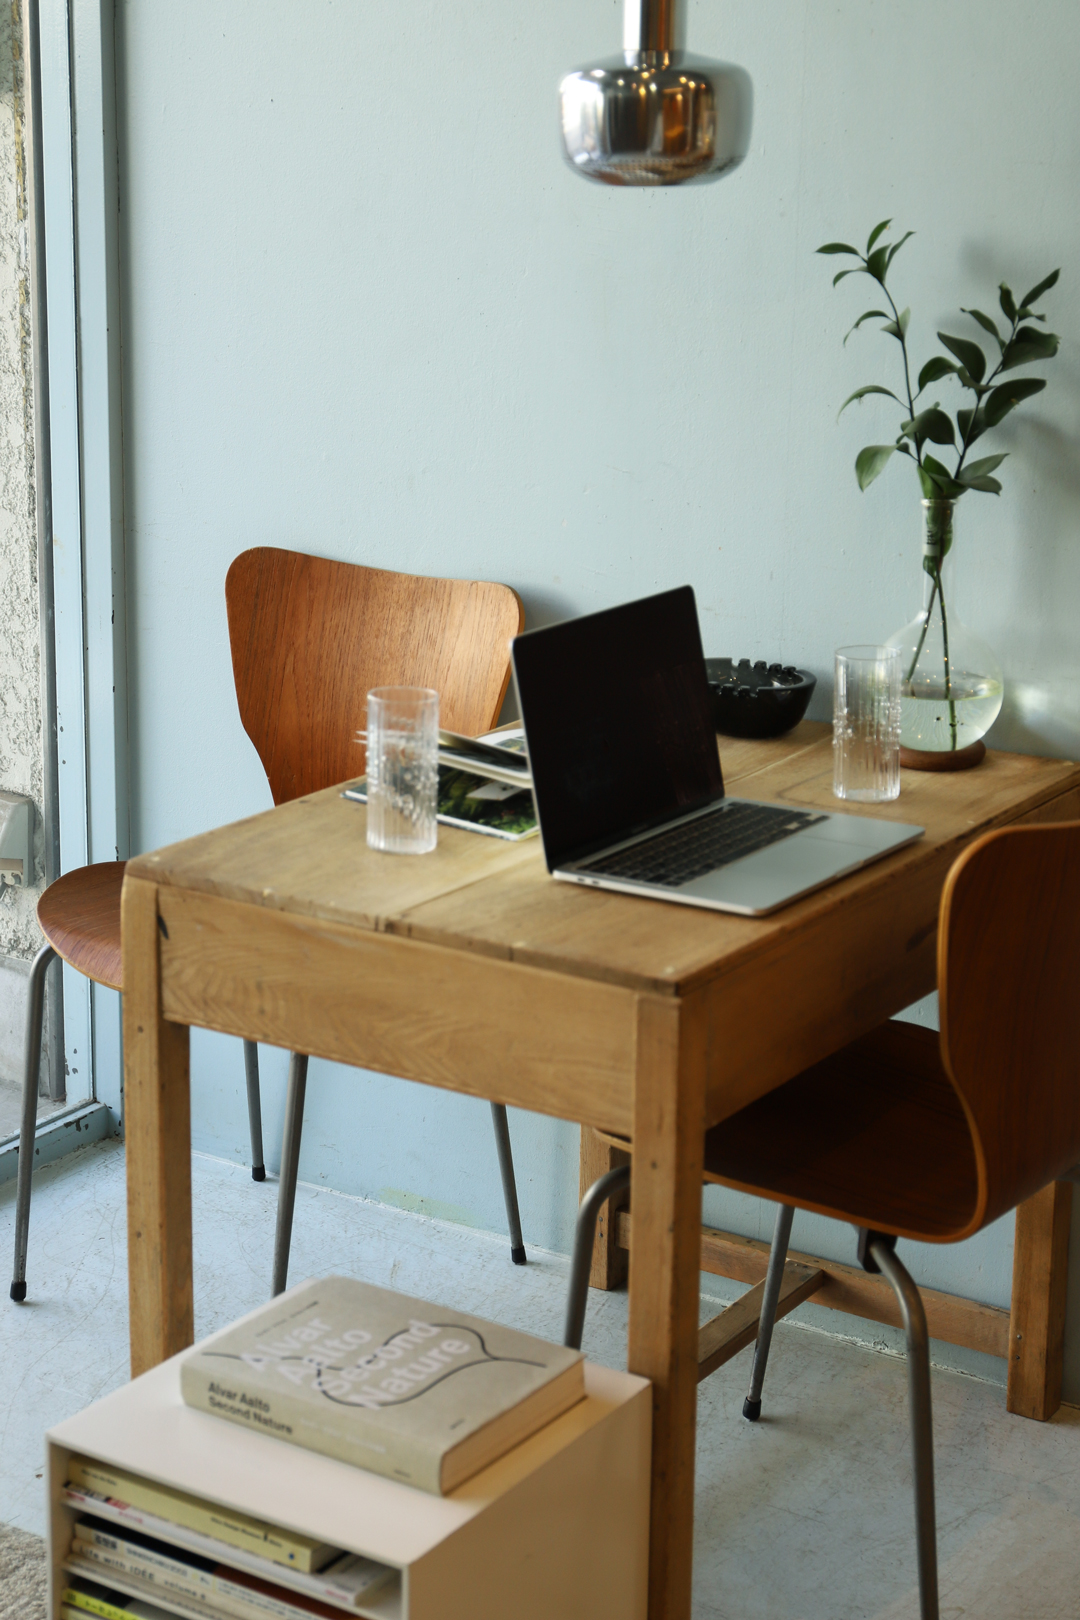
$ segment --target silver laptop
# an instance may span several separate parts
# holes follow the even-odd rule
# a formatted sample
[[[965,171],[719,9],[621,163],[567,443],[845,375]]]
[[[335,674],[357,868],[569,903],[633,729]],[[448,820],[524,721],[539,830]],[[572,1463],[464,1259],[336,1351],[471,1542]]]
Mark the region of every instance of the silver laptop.
[[[511,647],[546,865],[561,880],[746,915],[763,915],[913,841],[923,833],[922,827],[851,814],[839,814],[725,797],[693,590],[688,586],[518,636]]]

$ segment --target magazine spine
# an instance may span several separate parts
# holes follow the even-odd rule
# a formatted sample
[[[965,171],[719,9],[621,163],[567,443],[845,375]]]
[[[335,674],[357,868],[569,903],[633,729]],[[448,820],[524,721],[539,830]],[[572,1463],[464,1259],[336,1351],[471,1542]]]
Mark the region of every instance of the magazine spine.
[[[150,1585],[161,1594],[162,1601],[190,1599],[199,1604],[211,1606],[229,1614],[235,1620],[257,1620],[268,1611],[256,1601],[244,1602],[234,1599],[230,1591],[222,1590],[212,1575],[199,1571],[165,1570],[139,1558],[134,1551],[127,1554],[108,1551],[98,1546],[78,1542],[77,1555],[101,1566],[102,1573],[94,1572],[107,1585],[103,1572],[110,1569],[117,1574]],[[287,1620],[300,1616],[305,1620],[310,1620],[311,1611],[293,1605],[287,1612]]]
[[[230,1559],[247,1572],[268,1580],[286,1581],[291,1588],[309,1596],[325,1600],[338,1608],[351,1609],[360,1604],[393,1574],[392,1567],[384,1566],[385,1574],[359,1588],[347,1586],[334,1581],[330,1571],[311,1574],[281,1565],[245,1549],[235,1548],[193,1529],[175,1524],[142,1510],[108,1499],[69,1484],[64,1486],[64,1503],[116,1524],[121,1533],[126,1529],[157,1537],[209,1559],[215,1563]],[[337,1562],[355,1555],[342,1554]]]
[[[62,1602],[78,1613],[91,1613],[101,1617],[105,1620],[131,1620],[131,1616],[124,1607],[67,1586],[62,1593]]]
[[[189,1498],[164,1486],[118,1472],[90,1459],[73,1456],[69,1464],[69,1481],[99,1494],[157,1514],[168,1520],[212,1536],[221,1543],[254,1551],[276,1563],[308,1572],[331,1559],[334,1550],[316,1543],[313,1539],[291,1535],[286,1531],[253,1520],[212,1503]]]

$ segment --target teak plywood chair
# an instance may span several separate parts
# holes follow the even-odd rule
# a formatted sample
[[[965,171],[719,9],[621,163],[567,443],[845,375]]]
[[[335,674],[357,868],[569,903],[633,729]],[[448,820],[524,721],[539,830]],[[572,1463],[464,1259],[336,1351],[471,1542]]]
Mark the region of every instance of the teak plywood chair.
[[[756,1420],[795,1206],[851,1222],[859,1229],[859,1257],[866,1269],[883,1272],[896,1292],[906,1329],[913,1438],[920,1597],[923,1620],[938,1616],[929,1354],[926,1320],[918,1289],[894,1252],[898,1237],[938,1243],[961,1242],[1053,1181],[1067,1177],[1080,1160],[1080,1001],[1074,985],[1080,956],[1080,823],[1000,829],[976,841],[951,867],[942,896],[937,937],[941,1035],[891,1020],[706,1132],[704,1179],[781,1202],[765,1286],[754,1364],[744,1415]],[[593,1231],[599,1205],[631,1179],[628,1166],[602,1177],[582,1202],[568,1307],[567,1342],[580,1344]]]
[[[122,992],[121,929],[120,899],[126,862],[111,861],[74,869],[58,878],[42,893],[37,906],[38,923],[46,941],[34,960],[28,980],[23,1085],[17,1181],[15,1255],[10,1297],[18,1303],[26,1299],[26,1270],[46,973],[57,956],[94,982]],[[248,1110],[252,1152],[252,1177],[258,1181],[265,1179],[256,1046],[245,1041]]]
[[[276,805],[363,772],[364,752],[354,741],[370,687],[385,684],[427,685],[439,690],[444,724],[471,735],[494,725],[509,681],[509,641],[523,626],[523,611],[517,594],[503,585],[420,578],[268,548],[257,548],[239,555],[227,573],[226,592],[233,666],[241,719],[261,758]],[[51,884],[38,901],[38,921],[47,942],[33,962],[28,988],[24,1082],[19,1154],[12,1300],[24,1300],[46,970],[57,955],[99,984],[122,991],[120,897],[125,863],[119,860],[76,869]],[[275,1245],[274,1292],[285,1286],[299,1153],[307,1057],[292,1055]],[[506,1112],[503,1105],[491,1104],[514,1262],[525,1263]],[[253,1179],[264,1180],[257,1046],[244,1041]]]
[[[226,595],[235,684],[242,723],[264,766],[276,805],[362,774],[366,755],[354,736],[363,726],[367,692],[375,686],[402,685],[431,687],[440,693],[440,725],[473,736],[495,725],[510,678],[509,643],[524,625],[523,605],[514,590],[499,584],[410,576],[267,547],[241,553],[228,570]],[[290,1062],[273,1273],[273,1293],[286,1287],[308,1061],[304,1054],[293,1054]],[[491,1104],[514,1262],[525,1263],[505,1107]]]

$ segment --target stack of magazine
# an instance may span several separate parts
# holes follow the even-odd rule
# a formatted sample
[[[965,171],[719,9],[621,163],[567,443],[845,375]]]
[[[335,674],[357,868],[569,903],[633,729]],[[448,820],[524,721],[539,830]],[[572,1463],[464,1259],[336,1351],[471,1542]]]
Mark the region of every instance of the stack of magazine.
[[[475,739],[442,730],[439,735],[439,769],[437,819],[444,824],[510,840],[520,840],[537,834],[537,824],[523,730],[519,727],[490,733]],[[343,797],[366,803],[366,779],[362,778],[344,789]]]
[[[400,1585],[398,1570],[76,1454],[70,1460],[62,1501],[79,1514],[64,1567],[66,1583],[61,1596],[61,1620],[86,1620],[93,1614],[104,1620],[157,1620],[176,1615],[192,1620],[309,1620],[309,1616],[338,1617],[343,1609],[357,1615],[380,1613]]]

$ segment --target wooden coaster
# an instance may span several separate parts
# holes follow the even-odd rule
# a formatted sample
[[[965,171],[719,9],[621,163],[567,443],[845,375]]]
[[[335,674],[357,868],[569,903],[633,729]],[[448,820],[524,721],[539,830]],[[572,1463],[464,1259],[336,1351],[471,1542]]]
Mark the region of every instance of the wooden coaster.
[[[929,751],[910,749],[900,745],[900,766],[906,769],[943,772],[967,769],[980,765],[986,754],[986,744],[980,739],[962,749],[954,751]]]

